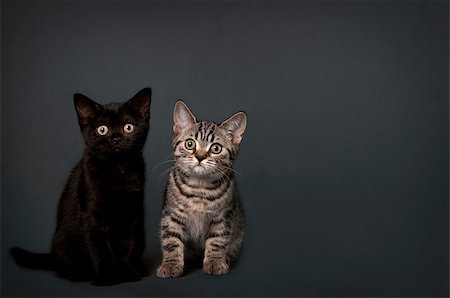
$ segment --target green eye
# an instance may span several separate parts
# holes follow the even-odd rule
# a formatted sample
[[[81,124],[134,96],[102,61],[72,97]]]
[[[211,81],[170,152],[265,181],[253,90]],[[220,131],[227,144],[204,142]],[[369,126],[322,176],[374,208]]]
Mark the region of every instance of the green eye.
[[[108,127],[104,125],[100,126],[97,129],[97,133],[102,136],[106,135],[108,132]]]
[[[124,132],[129,133],[133,132],[134,128],[134,125],[132,124],[126,124],[124,127]]]
[[[216,143],[212,145],[210,149],[211,152],[215,154],[219,154],[222,150],[222,146],[220,144]]]
[[[186,140],[185,145],[186,149],[191,150],[193,150],[195,147],[195,141],[191,139],[187,139],[189,140]]]

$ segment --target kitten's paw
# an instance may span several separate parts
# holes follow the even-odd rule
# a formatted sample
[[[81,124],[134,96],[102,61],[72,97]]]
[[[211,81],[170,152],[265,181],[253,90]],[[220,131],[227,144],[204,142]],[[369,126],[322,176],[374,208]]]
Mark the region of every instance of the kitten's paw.
[[[95,274],[91,281],[92,284],[98,286],[105,286],[118,284],[119,282],[116,276],[112,274]]]
[[[133,263],[133,268],[135,268],[141,277],[144,277],[149,276],[149,271],[144,262],[140,261]]]
[[[175,263],[162,263],[158,268],[156,272],[157,277],[162,278],[169,278],[178,277],[182,275],[183,273],[183,267],[181,264]]]
[[[141,276],[138,271],[131,267],[125,267],[125,266],[121,268],[118,274],[120,281],[125,282],[132,282],[141,280]]]
[[[203,271],[208,274],[216,275],[220,275],[225,274],[229,272],[229,267],[227,263],[225,261],[221,260],[207,260],[206,262],[205,260],[203,267]]]

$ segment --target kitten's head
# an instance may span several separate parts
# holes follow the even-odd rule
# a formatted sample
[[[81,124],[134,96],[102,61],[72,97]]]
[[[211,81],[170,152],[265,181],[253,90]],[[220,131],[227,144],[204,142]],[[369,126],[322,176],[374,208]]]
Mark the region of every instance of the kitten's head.
[[[149,127],[151,96],[151,88],[143,89],[125,103],[113,103],[101,105],[81,94],[74,94],[74,100],[75,106],[81,131],[88,150],[92,153],[100,156],[132,152],[141,152],[146,140]]]
[[[247,118],[245,112],[238,112],[223,122],[219,125],[206,121],[198,121],[183,101],[180,100],[175,103],[174,112],[173,140],[172,142],[176,164],[181,171],[188,175],[192,175],[202,177],[219,177],[226,173],[230,172],[233,160],[236,158],[239,146],[246,128]]]

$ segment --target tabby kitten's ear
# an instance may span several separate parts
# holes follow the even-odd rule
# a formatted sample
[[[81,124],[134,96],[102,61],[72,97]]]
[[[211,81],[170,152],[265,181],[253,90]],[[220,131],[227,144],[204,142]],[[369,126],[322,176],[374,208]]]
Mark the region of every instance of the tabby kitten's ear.
[[[246,112],[238,112],[226,120],[219,126],[223,129],[224,129],[229,132],[229,133],[232,137],[233,143],[237,145],[241,142],[247,123],[247,117],[245,113]]]
[[[145,120],[149,120],[150,118],[150,113],[151,95],[152,91],[151,88],[144,88],[131,98],[127,103],[130,109],[132,110],[143,119]]]
[[[100,111],[101,107],[100,105],[86,96],[82,94],[74,94],[74,103],[78,118],[78,121],[80,125],[87,125],[91,119],[95,118],[98,112]]]
[[[175,105],[174,110],[173,117],[174,123],[173,130],[176,135],[185,129],[196,123],[196,119],[195,117],[184,102],[182,100],[178,100]]]

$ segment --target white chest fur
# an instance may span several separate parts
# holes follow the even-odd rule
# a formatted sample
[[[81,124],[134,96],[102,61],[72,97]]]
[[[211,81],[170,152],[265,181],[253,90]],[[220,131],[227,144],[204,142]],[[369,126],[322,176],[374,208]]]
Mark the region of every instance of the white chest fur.
[[[189,210],[189,214],[187,224],[187,229],[189,234],[192,241],[196,243],[201,244],[204,242],[206,235],[209,231],[210,215],[204,208],[194,208]]]

